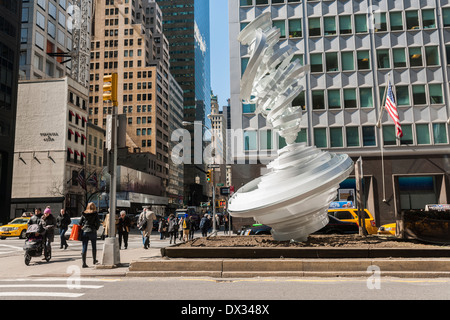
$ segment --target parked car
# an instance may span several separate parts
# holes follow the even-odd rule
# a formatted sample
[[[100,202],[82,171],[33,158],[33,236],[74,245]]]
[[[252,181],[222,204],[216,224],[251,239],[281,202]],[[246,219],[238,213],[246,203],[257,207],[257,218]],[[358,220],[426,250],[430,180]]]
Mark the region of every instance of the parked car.
[[[346,221],[342,221],[331,215],[328,215],[329,219],[329,223],[324,227],[318,231],[313,234],[354,234],[359,233],[359,228],[357,223]]]
[[[347,208],[343,209],[329,209],[328,214],[333,216],[337,218],[342,221],[353,222],[358,224],[358,217],[356,208]],[[365,218],[365,226],[368,234],[377,234],[378,230],[374,219],[372,214],[366,209],[364,210]]]
[[[390,223],[392,224],[387,224],[383,225],[378,228],[378,234],[381,235],[396,235],[396,223]]]
[[[24,239],[26,235],[26,231],[28,226],[29,217],[18,217],[20,218],[16,218],[10,222],[6,225],[0,227],[0,239],[4,240],[8,237],[19,237],[20,239]]]
[[[66,239],[69,239],[71,234],[73,225],[75,224],[79,224],[81,218],[79,217],[74,217],[76,218],[71,218],[71,222],[68,227],[68,229],[65,234]],[[100,226],[98,230],[97,231],[97,238],[102,239],[102,240],[105,239],[105,232],[104,227],[102,223],[100,223]]]
[[[249,235],[271,235],[271,230],[272,228],[266,225],[260,224],[253,224],[252,226],[245,228],[245,227],[241,230],[240,235],[246,236]]]
[[[328,215],[329,219],[329,223],[324,227],[318,231],[313,234],[354,234],[359,232],[358,226],[355,222],[342,221],[334,217],[335,216]],[[270,235],[272,228],[266,225],[260,224],[255,224],[250,227],[245,228],[241,231],[240,235]]]

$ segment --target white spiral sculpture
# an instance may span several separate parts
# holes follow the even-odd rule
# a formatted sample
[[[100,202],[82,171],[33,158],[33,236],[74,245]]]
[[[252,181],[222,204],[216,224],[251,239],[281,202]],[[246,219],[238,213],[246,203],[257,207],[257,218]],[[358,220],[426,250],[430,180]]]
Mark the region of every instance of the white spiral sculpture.
[[[273,27],[269,12],[259,16],[242,30],[238,38],[241,43],[250,47],[250,58],[241,82],[241,98],[244,103],[256,104],[255,112],[262,114],[287,142],[287,146],[278,151],[278,157],[267,166],[271,171],[263,176],[252,181],[238,190],[229,200],[228,210],[233,217],[247,218],[252,217],[258,222],[272,227],[273,239],[280,241],[294,240],[299,241],[306,241],[309,235],[325,226],[328,222],[327,211],[330,203],[335,199],[340,182],[346,179],[353,169],[353,162],[346,154],[337,155],[322,151],[314,147],[310,147],[303,143],[294,144],[299,131],[302,113],[301,107],[292,107],[292,102],[304,88],[300,83],[310,66],[303,67],[298,60],[291,61],[295,50],[288,45],[280,49],[278,42],[280,35],[279,28]]]

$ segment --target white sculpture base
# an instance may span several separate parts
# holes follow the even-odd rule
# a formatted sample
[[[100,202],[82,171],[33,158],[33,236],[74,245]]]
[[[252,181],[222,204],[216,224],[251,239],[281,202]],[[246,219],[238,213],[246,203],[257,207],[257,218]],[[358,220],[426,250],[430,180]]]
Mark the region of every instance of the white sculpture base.
[[[314,147],[310,147],[303,143],[289,145],[279,151],[279,156],[266,167],[272,171],[252,181],[238,190],[229,200],[228,210],[233,217],[247,218],[252,217],[258,222],[272,227],[272,234],[275,240],[282,241],[292,240],[299,241],[306,241],[309,235],[319,230],[328,223],[328,216],[327,211],[330,204],[336,197],[340,182],[346,179],[353,170],[353,162],[346,153],[338,155],[322,151]]]

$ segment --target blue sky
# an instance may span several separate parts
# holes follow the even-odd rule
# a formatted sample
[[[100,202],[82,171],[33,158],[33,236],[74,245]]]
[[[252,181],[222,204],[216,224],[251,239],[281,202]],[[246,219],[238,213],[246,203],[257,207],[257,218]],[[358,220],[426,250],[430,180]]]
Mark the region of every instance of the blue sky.
[[[228,23],[228,0],[210,0],[210,33],[211,53],[211,88],[218,97],[220,109],[227,104],[227,99],[230,98],[230,87],[229,83],[230,79],[229,52]]]

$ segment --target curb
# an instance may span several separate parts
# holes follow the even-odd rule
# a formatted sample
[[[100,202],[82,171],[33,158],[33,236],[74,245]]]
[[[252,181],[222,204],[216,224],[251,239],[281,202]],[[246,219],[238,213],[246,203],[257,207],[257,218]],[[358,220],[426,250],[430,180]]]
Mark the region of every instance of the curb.
[[[167,259],[137,260],[130,263],[129,271],[125,273],[127,277],[180,277],[184,276],[199,277],[230,278],[271,277],[366,277],[378,272],[380,276],[423,278],[424,277],[450,277],[450,259],[440,258],[433,259],[319,259],[211,259],[207,260],[195,259]]]

